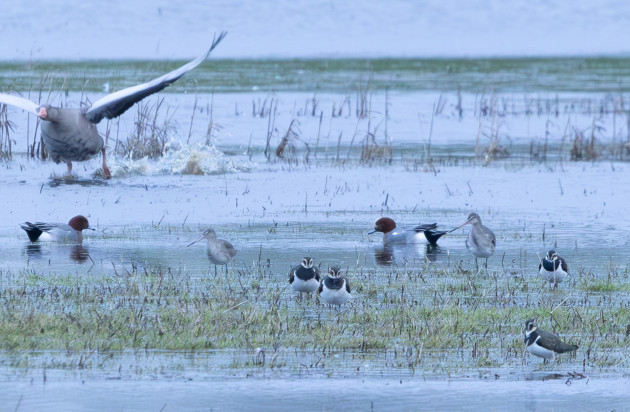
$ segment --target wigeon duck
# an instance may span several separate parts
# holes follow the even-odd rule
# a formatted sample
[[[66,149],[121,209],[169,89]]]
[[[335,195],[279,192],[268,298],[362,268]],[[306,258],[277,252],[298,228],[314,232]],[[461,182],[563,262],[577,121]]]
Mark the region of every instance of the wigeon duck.
[[[435,246],[439,238],[448,232],[436,230],[437,224],[435,223],[419,225],[408,229],[397,228],[395,221],[388,217],[380,217],[374,224],[374,229],[367,233],[383,232],[383,244],[407,244],[414,243],[427,244]]]
[[[20,226],[25,230],[31,242],[41,241],[46,242],[61,242],[82,244],[82,230],[90,229],[88,219],[81,215],[73,217],[67,224],[58,223],[26,222]]]

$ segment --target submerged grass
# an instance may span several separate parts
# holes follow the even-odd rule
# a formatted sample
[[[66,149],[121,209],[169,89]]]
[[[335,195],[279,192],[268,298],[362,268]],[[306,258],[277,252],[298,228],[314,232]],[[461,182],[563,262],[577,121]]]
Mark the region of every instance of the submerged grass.
[[[268,365],[301,367],[290,361],[292,351],[299,351],[324,360],[332,356],[353,358],[360,354],[363,358],[386,363],[385,368],[411,368],[429,373],[436,370],[469,370],[481,367],[508,367],[522,364],[524,347],[522,329],[525,319],[537,316],[541,328],[558,332],[564,340],[581,345],[576,355],[562,356],[574,368],[630,368],[625,351],[629,344],[630,317],[628,272],[613,271],[604,283],[581,272],[556,290],[551,290],[537,277],[514,276],[507,272],[474,273],[458,264],[444,269],[421,262],[400,267],[377,268],[373,270],[357,267],[350,271],[354,299],[339,310],[326,307],[314,295],[299,299],[287,286],[285,276],[276,274],[266,265],[231,270],[228,275],[194,277],[170,268],[116,270],[117,274],[92,275],[88,277],[40,274],[30,271],[0,273],[0,349],[14,354],[22,351],[61,350],[77,355],[84,366],[90,364],[88,353],[104,354],[127,350],[150,350],[200,351],[214,349],[238,349],[250,352],[265,351]]]

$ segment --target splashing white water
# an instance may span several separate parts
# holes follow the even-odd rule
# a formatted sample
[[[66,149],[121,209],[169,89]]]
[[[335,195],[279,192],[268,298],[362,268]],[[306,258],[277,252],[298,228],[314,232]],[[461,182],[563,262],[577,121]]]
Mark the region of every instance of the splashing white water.
[[[162,158],[155,160],[144,158],[136,160],[128,158],[116,158],[114,163],[110,166],[113,176],[122,177],[136,175],[190,174],[199,175],[207,175],[233,173],[241,171],[247,172],[252,170],[251,163],[234,160],[215,147],[197,143],[189,145],[172,140],[168,145]]]

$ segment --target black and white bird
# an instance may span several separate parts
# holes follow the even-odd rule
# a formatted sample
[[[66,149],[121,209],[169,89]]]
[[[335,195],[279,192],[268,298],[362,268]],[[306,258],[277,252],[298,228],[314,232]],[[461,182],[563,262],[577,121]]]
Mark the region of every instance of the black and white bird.
[[[103,118],[112,119],[121,115],[136,103],[148,96],[160,91],[171,84],[202,63],[225,36],[227,32],[222,32],[219,36],[214,38],[211,46],[206,52],[196,59],[166,74],[145,83],[123,89],[100,98],[91,105],[80,108],[53,107],[47,104],[39,104],[18,96],[4,94],[0,94],[0,103],[14,106],[37,116],[41,119],[41,132],[46,149],[52,160],[59,163],[64,161],[67,165],[69,175],[72,170],[72,162],[88,160],[101,152],[103,157],[103,170],[106,177],[110,179],[111,173],[106,162],[106,153],[103,140],[95,125],[99,123]]]
[[[292,268],[289,274],[289,282],[294,290],[301,293],[304,292],[313,292],[317,290],[320,284],[320,277],[318,268],[313,266],[313,259],[310,257],[304,257],[301,262],[301,264]]]
[[[568,274],[568,266],[566,260],[558,255],[554,249],[548,251],[547,255],[542,259],[539,265],[539,274],[557,289],[558,284],[562,282]]]
[[[541,357],[547,360],[555,358],[555,355],[567,352],[578,350],[578,345],[563,343],[557,335],[543,330],[538,329],[535,319],[528,319],[525,324],[525,338],[526,348],[528,352],[536,356]]]
[[[318,292],[322,299],[329,304],[339,306],[347,302],[351,297],[351,291],[349,283],[346,277],[342,276],[339,267],[331,267],[328,273],[321,283],[318,289]]]

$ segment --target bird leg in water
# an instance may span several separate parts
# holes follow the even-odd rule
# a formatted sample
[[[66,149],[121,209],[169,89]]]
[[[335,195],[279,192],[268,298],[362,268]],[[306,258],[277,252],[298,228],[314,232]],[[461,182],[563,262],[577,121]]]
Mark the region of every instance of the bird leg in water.
[[[104,146],[102,149],[103,165],[103,169],[106,179],[111,179],[111,173],[106,163],[106,151]]]

